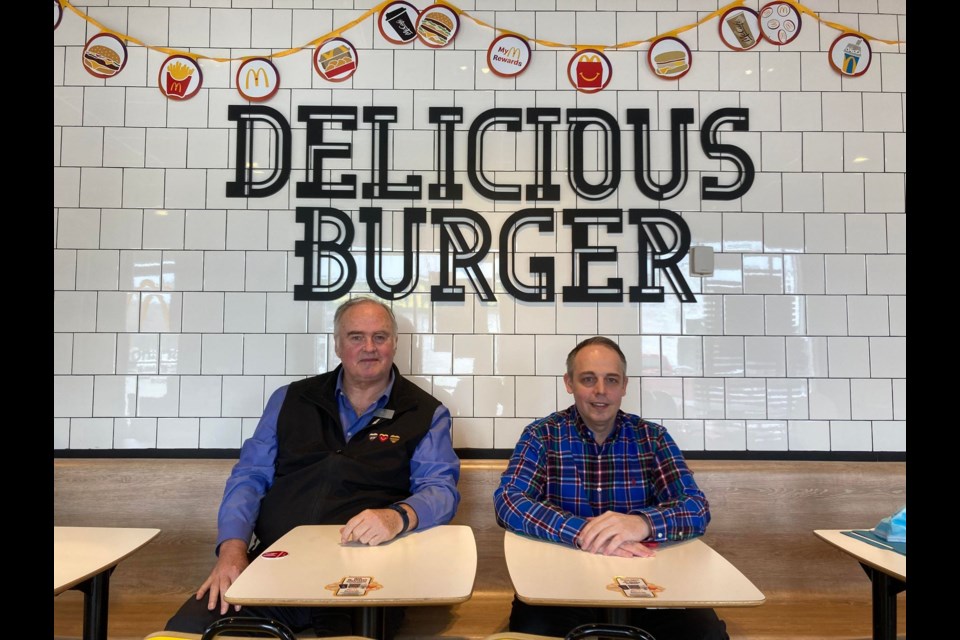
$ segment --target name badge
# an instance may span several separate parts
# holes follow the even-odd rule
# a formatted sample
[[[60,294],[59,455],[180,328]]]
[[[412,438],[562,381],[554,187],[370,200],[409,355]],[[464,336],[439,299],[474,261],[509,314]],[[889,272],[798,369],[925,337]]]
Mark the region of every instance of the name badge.
[[[392,419],[395,412],[391,409],[382,408],[376,410],[373,415],[378,418],[388,419]]]

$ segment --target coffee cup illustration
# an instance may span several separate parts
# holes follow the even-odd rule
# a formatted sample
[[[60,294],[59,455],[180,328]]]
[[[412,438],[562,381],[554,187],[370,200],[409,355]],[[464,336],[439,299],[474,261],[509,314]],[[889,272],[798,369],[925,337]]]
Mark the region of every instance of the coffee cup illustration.
[[[730,15],[726,18],[727,24],[742,47],[746,49],[753,47],[756,43],[756,39],[743,12],[738,12]]]
[[[411,23],[406,6],[399,6],[385,14],[385,19],[395,31],[398,37],[404,42],[408,42],[416,38],[416,34],[415,25]]]

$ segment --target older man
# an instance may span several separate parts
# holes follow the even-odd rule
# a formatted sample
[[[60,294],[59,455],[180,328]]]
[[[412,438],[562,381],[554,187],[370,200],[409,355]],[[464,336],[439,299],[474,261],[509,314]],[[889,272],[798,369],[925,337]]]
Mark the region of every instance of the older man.
[[[397,347],[397,324],[390,307],[370,298],[355,298],[338,307],[334,319],[335,350],[342,363],[334,371],[292,383],[273,392],[254,434],[243,444],[239,460],[228,479],[218,517],[217,561],[208,579],[167,624],[169,630],[200,632],[216,619],[228,614],[230,607],[221,597],[253,557],[296,526],[307,524],[342,524],[341,541],[377,545],[409,530],[421,529],[451,521],[458,504],[459,461],[452,448],[450,412],[443,404],[400,375],[393,363]],[[295,631],[313,629],[318,636],[350,634],[350,610],[295,607],[234,607],[234,615],[266,616],[281,620]],[[386,630],[392,634],[402,619],[402,610],[391,608]]]
[[[619,410],[627,389],[626,358],[616,343],[606,337],[592,337],[581,342],[568,354],[564,379],[566,390],[574,396],[574,405],[527,425],[493,496],[498,522],[509,530],[577,547],[585,552],[626,557],[651,556],[655,552],[643,542],[687,539],[703,533],[710,519],[708,503],[693,478],[678,447],[663,427]],[[724,624],[711,609],[630,609],[630,623],[649,631],[658,640],[719,640],[728,638]],[[602,611],[592,608],[531,606],[514,599],[510,622],[510,630],[563,637],[576,625],[602,621]]]

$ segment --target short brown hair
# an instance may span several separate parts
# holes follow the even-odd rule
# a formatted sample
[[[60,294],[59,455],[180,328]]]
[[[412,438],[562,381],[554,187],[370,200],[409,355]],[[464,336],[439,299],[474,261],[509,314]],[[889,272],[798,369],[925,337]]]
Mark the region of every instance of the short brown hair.
[[[625,355],[617,343],[609,338],[602,336],[595,336],[583,340],[570,351],[566,359],[566,366],[567,374],[573,376],[573,366],[576,355],[583,349],[590,346],[604,346],[610,348],[618,355],[622,365],[622,373],[626,376],[627,368],[627,363]]]

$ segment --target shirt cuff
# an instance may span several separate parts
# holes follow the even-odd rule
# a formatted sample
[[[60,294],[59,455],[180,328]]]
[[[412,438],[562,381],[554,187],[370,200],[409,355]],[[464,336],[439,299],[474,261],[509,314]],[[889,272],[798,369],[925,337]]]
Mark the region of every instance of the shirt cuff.
[[[577,516],[571,516],[561,525],[558,536],[561,541],[577,548],[576,539],[580,532],[587,523],[587,519]]]
[[[642,515],[646,517],[651,528],[650,536],[647,540],[659,542],[663,542],[668,539],[667,524],[666,520],[662,513],[657,509],[649,508],[632,511],[630,515]]]

